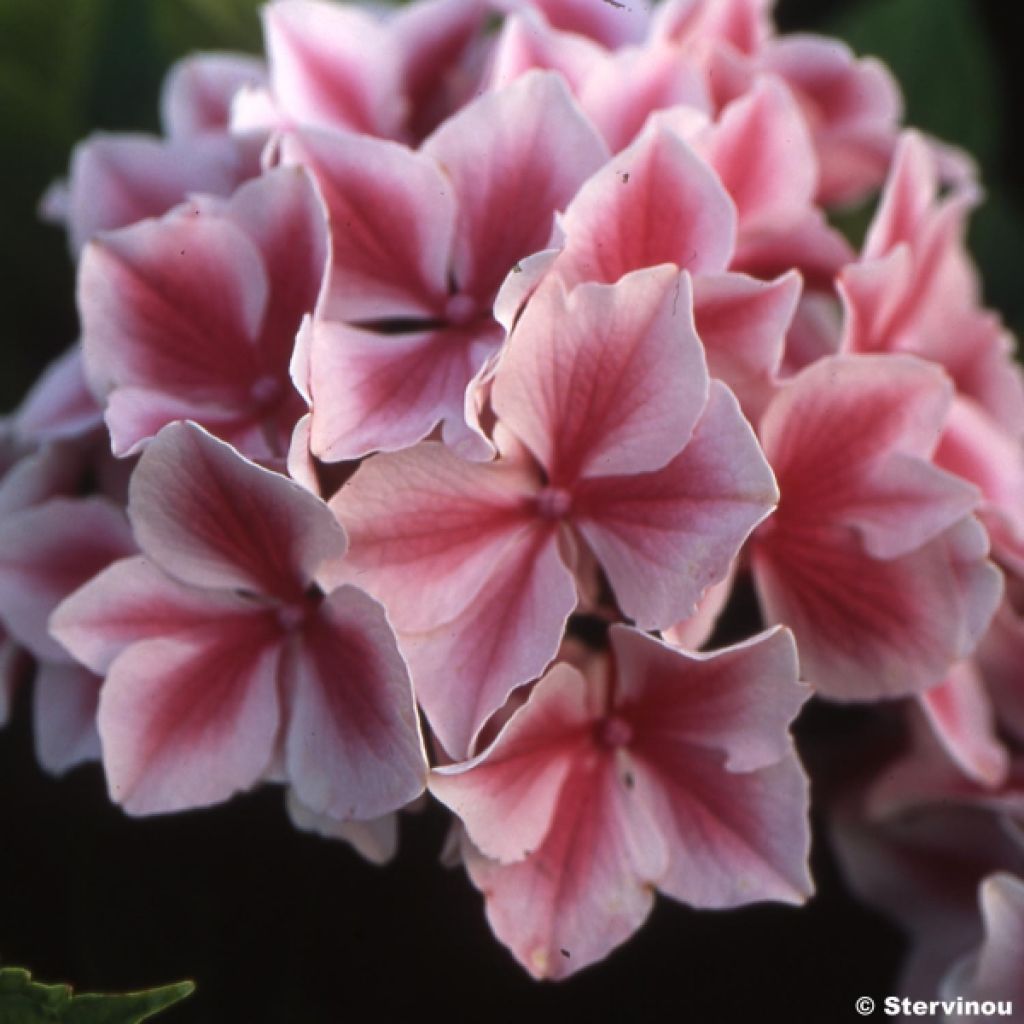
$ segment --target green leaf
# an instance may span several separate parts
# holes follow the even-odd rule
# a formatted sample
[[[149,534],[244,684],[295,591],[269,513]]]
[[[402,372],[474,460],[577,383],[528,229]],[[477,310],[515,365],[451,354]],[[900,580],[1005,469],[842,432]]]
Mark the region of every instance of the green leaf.
[[[63,984],[48,985],[33,981],[29,972],[20,968],[2,968],[0,972],[0,1024],[140,1024],[162,1010],[189,996],[194,991],[194,984],[188,981],[140,992],[121,994],[97,994],[73,995],[71,987]]]
[[[860,54],[878,56],[889,65],[904,91],[907,103],[907,122],[964,147],[985,163],[992,157],[996,143],[1000,94],[995,78],[996,62],[974,0],[865,0],[825,25],[826,30],[845,39]]]

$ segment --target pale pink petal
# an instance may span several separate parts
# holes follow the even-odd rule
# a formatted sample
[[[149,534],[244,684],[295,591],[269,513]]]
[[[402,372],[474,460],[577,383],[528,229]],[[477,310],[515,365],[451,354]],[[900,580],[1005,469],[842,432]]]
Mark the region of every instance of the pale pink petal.
[[[872,700],[918,693],[939,682],[953,663],[969,655],[997,605],[1001,588],[999,574],[984,558],[988,546],[983,530],[974,520],[968,519],[916,550],[888,561],[868,557],[855,533],[843,527],[823,527],[789,534],[779,525],[753,548],[753,569],[766,621],[784,623],[792,629],[798,641],[803,675],[821,693],[841,700]]]
[[[264,30],[272,90],[282,109],[294,122],[390,137],[397,133],[405,112],[401,97],[401,51],[382,23],[366,10],[313,0],[284,0],[263,7]]]
[[[9,632],[38,658],[67,663],[68,655],[49,633],[48,620],[55,607],[69,594],[111,563],[135,550],[131,533],[122,510],[104,498],[55,498],[0,520],[0,618]]]
[[[811,691],[800,683],[796,646],[788,630],[778,628],[734,646],[705,654],[687,653],[622,624],[611,626],[611,641],[617,668],[614,713],[627,719],[634,735],[630,745],[638,757],[645,757],[649,742],[724,753],[726,773],[748,773],[788,758],[793,750],[788,730]]]
[[[81,489],[83,478],[90,470],[91,446],[74,443],[51,442],[26,453],[23,446],[11,440],[15,450],[10,453],[13,461],[0,478],[0,514],[5,515],[24,510],[51,498],[75,493]]]
[[[901,138],[892,163],[879,208],[873,220],[864,243],[862,258],[868,260],[876,259],[892,251],[898,244],[916,242],[938,194],[938,179],[936,163],[924,139],[916,132],[905,132]]]
[[[518,535],[493,566],[481,590],[456,618],[426,633],[400,633],[401,647],[408,660],[418,698],[436,734],[450,757],[466,757],[472,749],[475,739],[490,716],[504,705],[513,689],[539,676],[557,653],[568,617],[576,604],[576,591],[572,577],[559,555],[556,533],[541,526]]]
[[[812,140],[801,111],[791,93],[779,79],[767,76],[758,80],[750,92],[726,107],[712,133],[708,146],[708,158],[737,207],[740,234],[761,232],[769,229],[784,230],[799,222],[813,200],[817,187],[817,163]]]
[[[681,58],[677,47],[667,44],[650,44],[643,47],[629,47],[609,56],[593,69],[578,92],[581,107],[602,134],[611,152],[618,152],[630,144],[643,128],[648,116],[656,111],[681,105],[705,112],[709,111],[710,103],[703,81],[696,68]]]
[[[712,381],[711,398],[688,446],[663,469],[649,474],[585,479],[574,491],[572,519],[606,571],[621,609],[644,629],[666,628],[693,614],[698,600],[707,587],[723,579],[745,538],[770,513],[778,497],[773,476],[734,397],[723,385]]]
[[[741,234],[729,269],[766,279],[775,277],[795,268],[800,272],[807,288],[814,288],[831,295],[835,277],[841,269],[854,259],[853,250],[842,234],[830,226],[821,211],[815,208],[808,208],[800,219],[784,228],[769,228],[763,231],[746,231]]]
[[[561,220],[567,241],[556,270],[570,286],[584,280],[613,283],[630,271],[669,262],[694,274],[724,271],[732,253],[735,239],[735,207],[714,173],[676,133],[656,121],[627,149],[614,157],[584,184]]]
[[[507,865],[487,860],[471,848],[463,847],[470,878],[485,893],[487,918],[495,934],[535,978],[562,978],[605,957],[639,928],[650,911],[665,852],[647,805],[619,780],[619,768],[611,757],[578,758],[561,788],[559,808],[541,847],[523,862]]]
[[[402,52],[402,83],[404,95],[411,106],[408,118],[408,128],[414,139],[422,139],[457,107],[461,78],[468,74],[464,66],[468,51],[479,34],[490,7],[484,0],[421,0],[397,9],[390,20],[389,28]]]
[[[213,136],[167,141],[147,136],[127,134],[97,134],[78,144],[72,155],[67,203],[67,220],[72,250],[76,255],[97,232],[121,228],[148,217],[159,216],[185,200],[191,192],[200,192],[226,196],[241,182],[259,173],[258,148],[254,143],[222,136]]]
[[[870,552],[884,558],[909,552],[962,518],[977,502],[976,491],[925,461],[936,447],[951,397],[950,382],[938,367],[913,358],[885,355],[831,358],[811,365],[780,392],[764,415],[760,429],[765,452],[780,481],[784,496],[778,520],[791,524],[843,524],[860,531]]]
[[[252,421],[250,410],[240,410],[237,403],[199,400],[189,395],[171,395],[157,388],[122,386],[112,392],[107,400],[104,418],[110,438],[111,452],[119,458],[140,454],[164,426],[182,420],[192,420],[253,459],[267,460],[280,455],[282,441],[261,423]]]
[[[324,284],[330,243],[325,205],[308,171],[302,168],[276,168],[241,186],[223,206],[223,214],[243,229],[260,250],[267,275],[269,294],[260,339],[263,358],[262,399],[268,404],[267,389],[272,382],[283,392],[287,381],[284,370],[289,364],[297,332],[304,316],[312,313]]]
[[[554,211],[564,210],[581,185],[608,158],[605,146],[572,99],[562,78],[553,72],[530,72],[503,90],[484,94],[450,118],[423,144],[422,151],[442,164],[450,179],[459,206],[451,271],[460,291],[489,306],[502,281],[518,260],[546,247],[552,231]]]
[[[696,614],[685,619],[662,631],[663,639],[674,646],[693,651],[700,649],[709,641],[719,618],[725,607],[732,593],[736,575],[738,561],[734,561],[726,577],[721,581],[708,587],[698,600]]]
[[[996,736],[994,712],[977,669],[972,662],[962,662],[953,666],[943,682],[920,695],[919,700],[927,718],[937,737],[957,764],[969,777],[983,785],[997,786],[1005,780],[1009,767],[1007,750]]]
[[[511,718],[490,748],[470,761],[437,769],[431,774],[430,791],[463,821],[475,846],[488,857],[508,864],[526,859],[540,847],[552,824],[564,785],[579,754],[590,744],[595,707],[579,670],[559,662],[545,676],[521,710]]]
[[[224,398],[245,406],[251,384],[261,376],[256,346],[268,300],[268,283],[261,254],[245,233],[221,217],[180,215],[160,221],[149,221],[102,236],[87,248],[80,268],[78,291],[86,369],[92,388],[102,395],[120,386],[142,386],[197,400]]]
[[[455,219],[455,199],[451,185],[433,160],[396,144],[348,133],[297,131],[288,134],[281,143],[284,161],[301,163],[311,169],[324,196],[331,222],[332,262],[321,313],[328,318],[352,322],[423,316],[442,317],[448,292],[448,273]]]
[[[529,477],[503,464],[481,465],[465,462],[437,443],[426,443],[409,450],[375,457],[365,463],[329,503],[350,539],[348,555],[324,577],[328,582],[348,581],[367,589],[382,601],[398,631],[424,631],[452,620],[478,595],[513,550],[521,545],[535,512],[531,504],[538,485]]]
[[[303,628],[300,642],[291,649],[286,667],[288,720],[284,741],[287,776],[300,801],[314,813],[340,819],[373,819],[400,808],[424,791],[427,767],[409,675],[382,606],[355,587],[342,587],[328,595]]]
[[[80,437],[98,426],[102,419],[102,410],[88,387],[84,372],[81,345],[75,345],[51,363],[44,371],[16,412],[15,428],[19,434],[34,441],[46,441]]]
[[[645,34],[649,18],[650,6],[648,0],[638,0],[634,3],[620,7],[605,2],[595,3],[590,0],[539,0],[536,6],[551,25],[560,30],[588,37],[612,49],[626,43],[639,43]]]
[[[767,42],[759,57],[763,67],[782,77],[797,95],[813,133],[820,171],[817,200],[824,205],[847,204],[858,200],[883,180],[895,146],[902,105],[899,87],[888,68],[874,58],[857,59],[849,48],[838,39],[790,33]]]
[[[327,839],[341,840],[348,843],[363,857],[375,865],[382,866],[393,860],[398,848],[398,814],[394,813],[368,821],[341,821],[317,814],[305,807],[290,787],[286,795],[286,808],[292,824],[303,831],[315,833]]]
[[[131,644],[152,636],[173,637],[195,633],[216,633],[225,619],[250,615],[254,609],[253,599],[228,591],[216,591],[187,586],[168,575],[143,556],[120,559],[93,577],[60,604],[50,619],[51,634],[79,661],[99,675],[104,675],[115,658]]]
[[[1024,622],[1015,610],[1011,599],[1016,589],[1016,579],[1008,577],[1007,594],[992,623],[979,645],[977,660],[1001,725],[1018,741],[1024,740],[1024,689],[1022,685],[1021,666],[1024,662]]]
[[[978,950],[954,966],[944,983],[941,995],[951,999],[962,997],[968,1010],[967,1019],[973,1024],[992,1019],[988,1009],[993,1004],[1000,1015],[1004,1015],[1004,1008],[1009,1007],[1011,1012],[1024,1003],[1024,973],[1020,970],[1024,957],[1024,884],[1019,877],[1003,872],[987,876],[980,886],[979,899],[986,935]],[[976,1014],[970,1014],[970,1007],[978,1007]]]
[[[408,447],[425,437],[442,420],[446,425],[464,425],[467,385],[501,343],[501,331],[493,324],[476,329],[450,328],[389,336],[321,320],[312,327],[311,361],[312,419],[311,443],[314,454],[328,462],[358,458],[375,450],[392,451]]]
[[[40,662],[33,685],[33,722],[36,753],[41,766],[50,774],[61,775],[80,763],[100,760],[101,751],[96,719],[101,679],[82,667]]]
[[[746,415],[755,423],[774,391],[775,382],[781,368],[784,346],[801,291],[801,282],[798,274],[791,272],[774,281],[765,282],[738,274],[702,275],[694,280],[694,316],[697,332],[705,346],[709,373],[729,386],[738,399]]]
[[[322,496],[316,465],[311,452],[310,444],[312,415],[306,414],[296,423],[287,457],[287,472],[290,477],[313,494]]]
[[[492,89],[505,87],[529,71],[536,69],[554,70],[560,73],[577,97],[591,72],[604,63],[607,55],[603,47],[580,35],[555,29],[531,8],[526,7],[507,18],[492,52],[487,79],[488,86]]]
[[[241,458],[232,448],[191,423],[177,423],[164,428],[143,455],[131,481],[129,513],[140,548],[159,566],[186,584],[224,589],[236,588],[290,600],[301,596],[321,564],[344,553],[346,538],[325,504],[298,484]]]
[[[176,62],[167,73],[162,86],[160,99],[161,121],[168,136],[175,138],[227,131],[230,118],[231,100],[240,89],[264,84],[267,70],[261,60],[241,54],[209,52],[192,55]]]
[[[721,753],[650,739],[637,754],[637,775],[640,785],[649,773],[648,788],[659,792],[663,799],[652,811],[666,832],[673,855],[667,874],[658,881],[660,891],[697,907],[729,908],[767,899],[800,905],[814,892],[807,861],[810,844],[807,777],[794,754],[756,771],[730,773]]]
[[[256,614],[230,622],[221,621],[219,630],[187,638],[151,638],[132,645],[114,661],[101,692],[98,720],[110,797],[130,814],[164,813],[219,803],[257,783],[270,763],[279,726],[278,667],[281,653],[279,632],[273,616]]]
[[[790,329],[787,333],[782,368],[782,376],[789,377],[816,361],[835,355],[839,352],[841,340],[841,314],[838,303],[833,295],[805,291],[798,303]]]
[[[686,445],[707,398],[707,380],[703,351],[693,326],[689,279],[672,266],[632,273],[614,285],[583,284],[567,295],[558,278],[552,278],[532,296],[503,353],[493,381],[492,404],[500,420],[527,445],[547,471],[550,486],[571,488],[582,475],[602,476],[661,469]]]

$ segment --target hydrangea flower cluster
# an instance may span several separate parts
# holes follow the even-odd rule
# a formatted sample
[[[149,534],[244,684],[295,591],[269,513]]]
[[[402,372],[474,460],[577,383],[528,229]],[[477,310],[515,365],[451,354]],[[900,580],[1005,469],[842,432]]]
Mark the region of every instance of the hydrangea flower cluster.
[[[232,54],[198,54],[172,69],[162,96],[164,136],[94,135],[75,148],[68,178],[45,197],[45,214],[65,224],[77,264],[81,338],[4,423],[0,515],[1,720],[26,653],[35,660],[34,716],[39,760],[53,773],[100,757],[112,799],[133,815],[211,806],[260,783],[283,784],[294,824],[345,840],[377,862],[394,853],[398,813],[429,793],[454,813],[448,852],[482,892],[493,933],[535,977],[561,978],[604,957],[642,925],[657,892],[700,908],[727,908],[767,899],[799,904],[811,895],[808,779],[789,730],[807,697],[869,705],[906,721],[907,749],[864,786],[850,787],[826,804],[850,879],[922,937],[909,989],[1021,1000],[1024,950],[1024,387],[1001,322],[983,307],[963,231],[980,193],[968,158],[901,125],[901,94],[886,69],[832,39],[776,34],[769,0],[666,0],[653,9],[603,0],[420,0],[393,10],[310,0],[276,0],[263,9],[267,62]],[[754,589],[765,631],[721,648],[714,626],[736,595]],[[832,211],[880,197],[860,253],[829,223]],[[963,879],[919,898],[936,876],[914,868],[956,846]]]

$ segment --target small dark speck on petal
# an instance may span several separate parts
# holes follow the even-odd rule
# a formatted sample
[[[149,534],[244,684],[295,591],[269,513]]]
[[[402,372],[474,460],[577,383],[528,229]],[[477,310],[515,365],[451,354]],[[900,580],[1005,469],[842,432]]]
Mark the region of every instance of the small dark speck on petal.
[[[628,183],[630,176],[630,172],[620,172],[620,177],[623,184]]]
[[[567,959],[570,958],[570,951],[564,948],[560,948],[560,952],[563,957]]]
[[[513,267],[512,270],[513,273],[522,273],[523,269],[520,263],[517,262]]]
[[[632,773],[626,772],[623,776],[623,783],[627,789],[632,790],[635,785],[635,779]]]
[[[184,250],[180,250],[180,255],[185,255],[186,250],[182,249]]]

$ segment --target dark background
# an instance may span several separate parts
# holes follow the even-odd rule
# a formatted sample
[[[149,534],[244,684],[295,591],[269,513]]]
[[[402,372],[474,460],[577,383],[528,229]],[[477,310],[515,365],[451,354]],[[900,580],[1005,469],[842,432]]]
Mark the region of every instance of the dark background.
[[[802,911],[766,906],[725,914],[699,913],[661,898],[646,928],[607,962],[559,985],[532,983],[488,932],[480,898],[463,875],[436,863],[447,822],[437,808],[404,820],[402,851],[393,866],[374,869],[344,846],[299,833],[287,823],[279,791],[268,788],[211,811],[133,821],[107,803],[99,767],[80,768],[58,782],[43,775],[33,760],[27,694],[22,692],[11,727],[0,733],[0,962],[29,967],[43,981],[70,981],[80,990],[137,988],[192,977],[198,994],[157,1019],[171,1023],[407,1021],[420,1014],[451,1020],[750,1022],[768,1018],[815,1024],[856,1020],[854,998],[894,992],[903,943],[898,931],[847,897],[819,827],[814,866],[820,894]],[[73,274],[62,233],[37,223],[34,210],[44,187],[65,170],[70,145],[93,129],[156,129],[156,92],[171,60],[196,48],[259,48],[254,0],[0,0],[0,340],[0,401],[11,410],[45,363],[76,337]],[[847,38],[859,52],[883,55],[906,88],[909,121],[972,150],[982,165],[990,200],[976,217],[970,238],[985,277],[987,298],[1019,332],[1024,325],[1024,231],[1021,6],[1016,0],[779,0],[779,22],[785,29],[826,31]],[[800,725],[802,748],[813,762],[823,747],[865,737],[860,715],[820,708]]]

